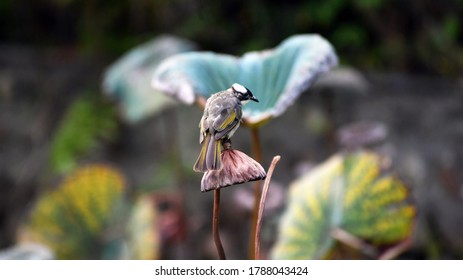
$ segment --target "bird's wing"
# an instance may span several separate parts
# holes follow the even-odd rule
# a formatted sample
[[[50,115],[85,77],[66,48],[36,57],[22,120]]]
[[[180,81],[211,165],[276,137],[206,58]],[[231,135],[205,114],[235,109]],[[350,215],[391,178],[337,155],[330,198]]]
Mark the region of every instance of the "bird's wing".
[[[239,120],[235,119],[232,123],[223,130],[221,131],[217,131],[214,136],[215,141],[216,140],[219,140],[223,138],[227,135],[238,125],[239,125]]]
[[[218,96],[219,95],[215,94],[209,98],[207,99],[204,110],[203,115],[199,123],[200,133],[200,144],[202,144],[207,133],[208,132],[211,125],[211,121],[209,115],[208,108],[212,107],[214,106],[210,104],[217,102],[217,98]]]
[[[218,140],[222,138],[227,134],[237,125],[238,125],[240,120],[241,120],[242,112],[240,104],[236,102],[225,102],[218,112],[221,112],[217,116],[212,124],[212,127],[215,131],[215,139]]]

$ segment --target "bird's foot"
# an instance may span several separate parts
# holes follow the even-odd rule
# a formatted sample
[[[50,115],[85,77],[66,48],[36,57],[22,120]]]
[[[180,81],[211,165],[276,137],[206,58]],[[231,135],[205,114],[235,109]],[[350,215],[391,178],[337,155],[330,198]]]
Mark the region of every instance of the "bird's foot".
[[[226,139],[222,141],[222,145],[224,149],[224,150],[228,150],[231,149],[232,145],[231,143],[231,139]]]

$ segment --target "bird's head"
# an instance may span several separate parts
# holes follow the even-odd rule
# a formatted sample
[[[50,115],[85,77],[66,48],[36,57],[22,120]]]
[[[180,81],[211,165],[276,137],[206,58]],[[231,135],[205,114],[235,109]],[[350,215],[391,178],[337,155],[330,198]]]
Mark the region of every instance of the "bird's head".
[[[237,83],[234,83],[231,88],[231,91],[232,89],[234,95],[241,101],[244,102],[251,100],[257,102],[259,102],[257,98],[255,98],[250,90],[243,86]]]

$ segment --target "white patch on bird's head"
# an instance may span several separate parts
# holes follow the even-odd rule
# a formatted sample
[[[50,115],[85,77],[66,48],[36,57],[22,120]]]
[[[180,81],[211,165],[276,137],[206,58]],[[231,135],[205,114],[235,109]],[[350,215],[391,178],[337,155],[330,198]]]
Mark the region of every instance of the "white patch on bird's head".
[[[232,86],[233,90],[240,93],[246,93],[248,91],[247,88],[237,83],[234,83]]]
[[[231,88],[233,95],[241,101],[243,105],[247,102],[244,101],[252,100],[256,102],[258,102],[257,98],[255,98],[250,90],[244,86],[241,85],[237,83],[234,83]]]

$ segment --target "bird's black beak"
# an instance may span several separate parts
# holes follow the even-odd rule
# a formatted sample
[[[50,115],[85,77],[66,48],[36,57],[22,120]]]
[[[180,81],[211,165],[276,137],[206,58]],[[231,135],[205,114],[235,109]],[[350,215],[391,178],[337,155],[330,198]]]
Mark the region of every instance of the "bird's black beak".
[[[249,99],[256,102],[259,102],[257,98],[253,96]]]

